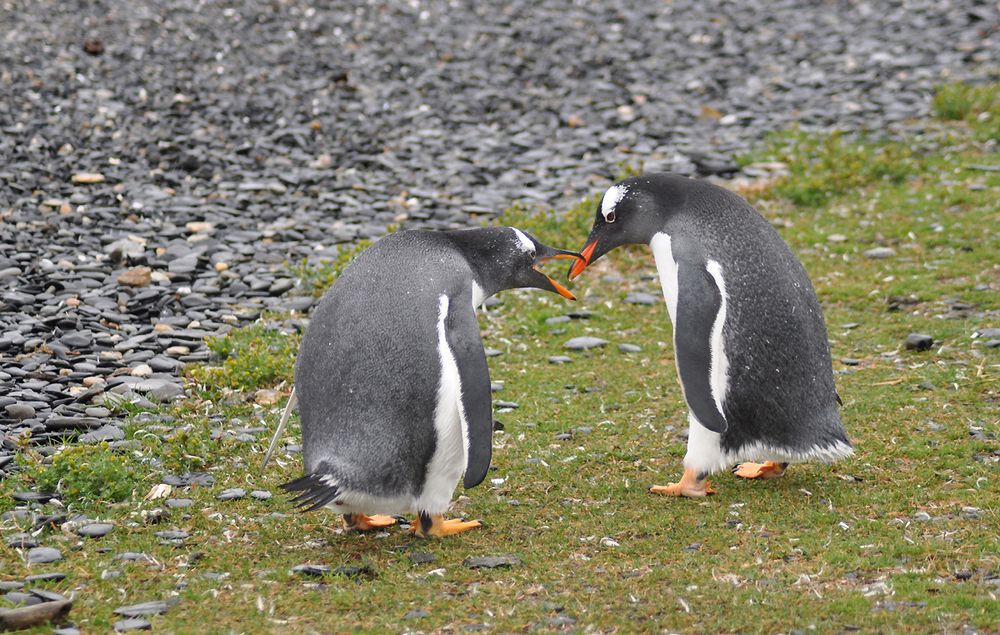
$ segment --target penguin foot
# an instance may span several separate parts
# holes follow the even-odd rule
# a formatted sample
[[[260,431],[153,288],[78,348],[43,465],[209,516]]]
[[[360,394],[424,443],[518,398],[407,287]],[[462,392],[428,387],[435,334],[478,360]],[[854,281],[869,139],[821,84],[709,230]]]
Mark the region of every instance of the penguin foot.
[[[686,469],[685,470],[679,482],[669,484],[665,486],[653,486],[649,488],[649,492],[666,496],[703,497],[716,493],[715,492],[703,475],[698,475],[694,470]]]
[[[764,478],[776,478],[782,476],[788,464],[769,461],[762,463],[755,463],[749,462],[738,465],[733,471],[736,476],[747,479]]]
[[[479,520],[470,521],[464,521],[460,519],[453,519],[445,520],[442,515],[432,515],[420,513],[411,527],[411,531],[418,537],[425,538],[432,536],[441,537],[447,536],[464,532],[482,526]]]
[[[364,514],[356,513],[354,514],[345,514],[343,518],[345,528],[349,530],[362,531],[366,531],[388,527],[396,523],[396,521],[393,517],[384,515],[375,515],[369,516]]]

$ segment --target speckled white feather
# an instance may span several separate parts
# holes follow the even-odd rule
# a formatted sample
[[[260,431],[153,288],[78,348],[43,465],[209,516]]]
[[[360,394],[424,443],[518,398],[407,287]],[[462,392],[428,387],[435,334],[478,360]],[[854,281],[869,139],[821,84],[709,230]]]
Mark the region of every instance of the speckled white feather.
[[[521,231],[515,228],[512,228],[516,235],[523,251],[530,253],[535,253],[536,249],[534,243]]]
[[[603,198],[601,212],[605,220],[607,221],[609,214],[614,211],[617,205],[625,195],[628,190],[627,186],[617,184],[610,187],[606,192]]]

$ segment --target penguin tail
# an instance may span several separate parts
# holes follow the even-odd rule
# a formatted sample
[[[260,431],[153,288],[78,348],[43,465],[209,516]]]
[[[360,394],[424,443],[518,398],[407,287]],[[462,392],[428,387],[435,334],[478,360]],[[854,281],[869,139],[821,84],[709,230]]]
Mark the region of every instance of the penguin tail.
[[[341,490],[328,475],[320,474],[308,474],[279,486],[284,490],[297,493],[292,499],[300,511],[307,512],[313,511],[325,506],[341,494]]]

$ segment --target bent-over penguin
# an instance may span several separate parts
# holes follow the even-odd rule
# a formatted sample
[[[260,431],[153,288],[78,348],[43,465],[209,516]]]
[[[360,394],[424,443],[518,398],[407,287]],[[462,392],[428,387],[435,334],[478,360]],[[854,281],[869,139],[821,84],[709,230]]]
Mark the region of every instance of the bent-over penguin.
[[[571,267],[570,279],[577,277],[587,265],[622,244],[649,244],[652,250],[674,334],[675,360],[688,411],[689,433],[683,476],[678,483],[650,488],[654,493],[677,496],[703,496],[714,492],[706,480],[707,475],[742,462],[734,472],[745,478],[780,477],[788,463],[812,460],[833,461],[853,453],[840,419],[826,328],[816,294],[802,265],[766,219],[737,194],[707,182],[671,174],[657,174],[627,179],[610,187],[601,199],[591,233],[578,261]]]
[[[362,530],[393,524],[392,514],[417,513],[412,530],[421,537],[452,535],[479,526],[479,521],[443,520],[459,478],[464,474],[464,486],[470,488],[483,481],[491,461],[493,424],[489,373],[475,310],[487,298],[503,289],[535,287],[575,299],[570,292],[536,267],[550,258],[580,258],[577,254],[548,247],[517,228],[497,227],[442,232],[417,230],[394,233],[380,240],[349,265],[319,303],[301,343],[295,370],[295,396],[299,404],[305,475],[282,486],[298,493],[294,501],[309,511],[325,506],[343,515],[346,527]]]

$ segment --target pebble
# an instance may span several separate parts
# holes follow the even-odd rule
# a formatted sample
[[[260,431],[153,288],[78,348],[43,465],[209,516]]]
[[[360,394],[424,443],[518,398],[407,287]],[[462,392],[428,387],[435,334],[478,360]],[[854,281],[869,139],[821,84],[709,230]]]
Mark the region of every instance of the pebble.
[[[193,503],[193,499],[181,499],[171,498],[165,500],[164,503],[167,507],[172,508],[186,508],[190,507]]]
[[[116,632],[127,632],[137,630],[151,630],[152,626],[148,620],[144,618],[128,618],[123,620],[119,620],[114,623],[113,627]]]
[[[169,608],[172,604],[176,604],[179,600],[173,599],[170,601],[150,601],[137,604],[119,607],[114,610],[115,614],[127,617],[139,617],[166,613]]]
[[[929,350],[933,346],[934,342],[933,338],[929,335],[918,333],[912,333],[907,336],[905,343],[906,350],[923,351]]]
[[[243,498],[246,494],[245,490],[241,488],[229,488],[231,489],[226,489],[219,493],[216,498],[223,501],[234,500]]]
[[[608,341],[600,338],[589,336],[583,336],[579,337],[573,338],[564,343],[564,348],[572,350],[586,350],[597,347],[601,347],[607,345]]]
[[[506,568],[522,564],[521,559],[514,555],[501,555],[499,556],[473,557],[466,558],[463,562],[464,566],[474,569],[479,568],[486,568],[490,569],[495,568],[502,567]]]
[[[55,562],[62,560],[62,554],[58,549],[47,547],[36,547],[29,549],[27,555],[27,562],[35,564],[39,564]]]
[[[97,538],[105,536],[113,530],[114,526],[109,523],[91,523],[77,528],[76,533],[81,536],[91,538]]]
[[[262,490],[253,490],[250,492],[250,496],[256,499],[261,500],[268,500],[272,498],[272,493],[268,491]]]
[[[884,259],[892,257],[896,255],[896,251],[889,247],[876,247],[863,252],[864,256],[870,259]]]
[[[435,562],[437,558],[436,554],[425,552],[411,552],[407,556],[413,564],[425,564]]]
[[[624,298],[624,302],[631,304],[648,305],[653,305],[657,304],[662,300],[653,294],[642,292],[634,292],[629,294]]]
[[[626,343],[623,343],[618,346],[620,352],[628,354],[629,353],[636,353],[641,352],[642,348],[638,345]]]
[[[12,548],[28,549],[37,547],[39,543],[35,537],[30,534],[24,533],[16,533],[7,537],[6,542],[7,545]]]
[[[572,358],[565,356],[550,356],[547,358],[549,363],[554,364],[561,364],[572,363]]]
[[[12,418],[22,420],[29,419],[35,416],[35,408],[29,404],[17,403],[8,405],[5,408],[7,415]]]
[[[125,434],[123,430],[112,424],[107,424],[94,431],[80,435],[77,440],[81,443],[93,444],[103,442],[119,441],[125,439]]]

